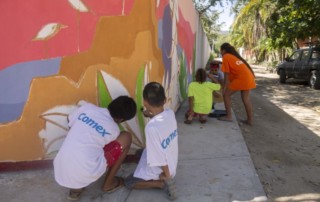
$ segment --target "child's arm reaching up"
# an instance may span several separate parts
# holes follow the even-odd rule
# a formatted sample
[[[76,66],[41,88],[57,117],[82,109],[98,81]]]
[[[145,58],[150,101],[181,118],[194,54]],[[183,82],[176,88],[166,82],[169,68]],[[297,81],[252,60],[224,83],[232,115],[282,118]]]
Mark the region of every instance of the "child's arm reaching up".
[[[207,76],[215,83],[219,83],[219,82],[215,77],[213,74],[209,73]]]

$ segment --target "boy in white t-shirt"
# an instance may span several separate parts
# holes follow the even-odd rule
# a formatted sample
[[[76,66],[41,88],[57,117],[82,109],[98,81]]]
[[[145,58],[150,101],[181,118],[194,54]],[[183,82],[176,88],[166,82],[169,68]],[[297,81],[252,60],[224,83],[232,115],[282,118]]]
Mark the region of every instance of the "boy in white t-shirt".
[[[165,92],[163,87],[159,83],[151,82],[144,87],[143,94],[143,102],[146,109],[144,112],[145,115],[151,118],[145,127],[146,141],[146,147],[143,152],[135,172],[125,179],[125,186],[130,189],[139,189],[158,188],[163,189],[167,192],[169,199],[174,200],[176,199],[176,188],[173,179],[176,173],[178,158],[178,141],[177,124],[174,112],[170,109],[164,110],[164,105],[166,101]]]
[[[70,129],[59,151],[54,160],[54,172],[57,183],[64,187],[70,188],[68,200],[78,200],[85,187],[99,179],[108,169],[102,189],[106,192],[112,192],[123,186],[123,179],[115,176],[121,164],[125,158],[129,150],[132,141],[130,132],[120,132],[118,124],[124,121],[129,120],[135,116],[136,112],[136,105],[135,101],[127,96],[120,96],[109,104],[107,108],[101,108],[93,104],[87,103],[83,105],[74,112],[68,116]]]

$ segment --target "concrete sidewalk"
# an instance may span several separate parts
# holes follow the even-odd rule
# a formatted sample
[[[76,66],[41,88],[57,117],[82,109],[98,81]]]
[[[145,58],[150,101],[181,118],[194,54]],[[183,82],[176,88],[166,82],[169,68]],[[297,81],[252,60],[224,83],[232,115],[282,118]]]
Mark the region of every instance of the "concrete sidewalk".
[[[177,201],[204,202],[259,201],[267,201],[261,184],[251,159],[237,122],[227,122],[219,121],[214,118],[208,118],[207,124],[201,124],[196,120],[190,125],[184,125],[184,113],[188,107],[184,104],[176,115],[178,123],[179,145],[179,160],[177,174],[175,179],[178,190],[178,197]],[[68,190],[60,186],[55,182],[52,169],[41,170],[0,173],[0,189],[1,201],[10,202],[55,202],[66,201]],[[158,202],[167,201],[165,193],[161,190],[129,190],[123,188],[111,194],[105,194],[101,191],[102,179],[98,181],[87,187],[80,200],[85,202],[89,201],[100,202],[98,201],[119,202],[142,202],[147,201]],[[134,171],[136,164],[124,164],[120,170],[118,175],[125,177]],[[222,104],[218,104],[218,108],[222,108]]]

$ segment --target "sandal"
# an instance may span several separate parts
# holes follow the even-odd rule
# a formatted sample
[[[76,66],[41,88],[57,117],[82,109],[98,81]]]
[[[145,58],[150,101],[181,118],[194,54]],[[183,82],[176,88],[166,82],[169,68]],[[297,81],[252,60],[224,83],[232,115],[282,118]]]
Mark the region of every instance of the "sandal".
[[[115,175],[115,180],[116,178],[117,182],[115,186],[109,189],[104,189],[103,187],[103,190],[104,192],[109,194],[114,192],[123,187],[124,185],[124,179],[120,177],[116,176]]]
[[[177,199],[177,190],[176,185],[173,179],[169,179],[164,181],[165,184],[164,189],[167,194],[167,195],[169,199],[170,200],[172,201]]]
[[[80,189],[70,189],[69,194],[67,198],[68,200],[72,201],[76,201],[80,199],[80,197],[84,190],[84,188]]]

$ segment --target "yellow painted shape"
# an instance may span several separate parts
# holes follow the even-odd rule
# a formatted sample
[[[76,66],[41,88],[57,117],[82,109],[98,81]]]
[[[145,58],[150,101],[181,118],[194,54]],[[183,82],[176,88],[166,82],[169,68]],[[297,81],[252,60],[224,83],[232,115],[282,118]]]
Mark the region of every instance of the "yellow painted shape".
[[[92,46],[88,52],[82,53],[72,56],[63,58],[59,74],[64,75],[77,82],[87,67],[93,64],[110,64],[113,57],[114,58],[129,58],[134,51],[136,38],[139,33],[149,31],[151,37],[151,41],[142,41],[143,44],[151,43],[147,45],[150,46],[155,57],[160,61],[162,62],[161,51],[158,46],[157,24],[155,14],[155,2],[148,0],[136,0],[129,16],[103,17],[99,20],[94,40]],[[131,68],[135,68],[132,64],[127,66],[122,66],[121,69],[112,69],[110,73],[115,74],[120,71],[123,73],[127,72]],[[163,75],[164,70],[161,62],[162,67],[160,71],[159,78]],[[145,58],[147,63],[150,58]],[[142,58],[142,56],[138,56],[138,58]]]

